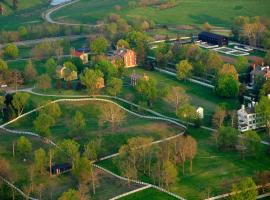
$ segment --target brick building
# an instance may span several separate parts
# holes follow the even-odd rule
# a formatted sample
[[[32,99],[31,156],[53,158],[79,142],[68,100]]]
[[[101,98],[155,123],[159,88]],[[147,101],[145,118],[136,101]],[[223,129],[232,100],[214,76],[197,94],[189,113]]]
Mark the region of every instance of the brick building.
[[[110,54],[108,58],[114,65],[118,59],[119,60],[123,61],[125,69],[126,68],[128,68],[137,66],[137,56],[135,51],[128,49],[120,48]]]

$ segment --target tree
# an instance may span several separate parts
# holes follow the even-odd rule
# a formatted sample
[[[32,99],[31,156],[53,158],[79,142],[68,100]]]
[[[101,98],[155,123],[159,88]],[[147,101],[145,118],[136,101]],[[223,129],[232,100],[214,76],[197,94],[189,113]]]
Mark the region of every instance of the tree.
[[[10,168],[10,164],[5,159],[1,158],[0,161],[0,177],[2,177],[6,179],[9,179],[11,176]],[[0,187],[1,185],[1,179],[0,181]]]
[[[177,78],[180,80],[186,79],[191,76],[191,73],[193,68],[191,64],[191,63],[188,62],[188,60],[184,60],[180,61],[176,66],[177,72]]]
[[[166,99],[169,103],[173,105],[173,106],[174,107],[176,114],[179,107],[181,102],[181,105],[183,105],[187,103],[189,99],[189,97],[186,93],[184,89],[178,86],[175,87],[172,87],[170,91],[169,91],[167,96]]]
[[[17,144],[17,150],[20,156],[24,157],[24,158],[30,154],[32,150],[32,145],[31,143],[26,137],[22,136],[18,139]]]
[[[256,185],[252,179],[253,178],[246,178],[242,180],[238,185],[234,184],[232,188],[232,192],[235,193],[229,198],[232,200],[256,200],[258,195],[258,191],[257,190]]]
[[[239,56],[236,61],[236,64],[235,64],[238,70],[238,71],[242,72],[246,72],[248,69],[248,63],[249,65],[248,60],[249,59],[245,56]]]
[[[185,121],[187,124],[187,126],[193,121],[197,118],[198,118],[198,114],[195,108],[196,107],[194,107],[189,104],[184,104],[184,105],[179,107],[177,112],[177,116],[181,119]]]
[[[118,39],[117,46],[119,48],[125,48],[129,49],[130,48],[129,44],[126,40],[122,39],[120,39],[119,41]]]
[[[207,70],[209,73],[213,73],[214,71],[214,73],[218,72],[218,70],[222,67],[223,63],[223,60],[222,59],[216,52],[210,51],[208,55],[208,57],[206,63]]]
[[[173,163],[168,160],[166,160],[163,165],[163,173],[165,185],[168,189],[169,185],[176,182],[177,176],[178,175],[176,167],[173,164]]]
[[[192,173],[193,169],[193,160],[194,158],[197,153],[197,142],[194,138],[190,136],[186,136],[186,138],[185,142],[187,147],[186,150],[186,158],[189,160],[190,164],[190,173]]]
[[[212,125],[213,123],[214,127],[219,128],[223,126],[223,123],[226,116],[226,110],[222,107],[218,106],[216,109],[212,119]]]
[[[121,90],[123,85],[123,81],[121,79],[115,78],[111,78],[108,82],[106,90],[109,95],[116,96]]]
[[[254,156],[256,157],[259,153],[261,149],[261,139],[259,135],[254,131],[248,131],[243,134],[243,143],[246,150],[248,154],[249,155]]]
[[[28,60],[28,62],[25,68],[24,73],[25,81],[28,82],[33,82],[31,81],[35,80],[36,76],[37,76],[37,72],[33,65],[32,61],[30,60]]]
[[[93,52],[94,53],[98,55],[103,54],[107,51],[109,44],[107,40],[103,37],[99,37],[97,38],[91,43],[90,47]]]
[[[255,108],[257,114],[261,116],[264,121],[265,125],[267,129],[268,136],[270,137],[270,100],[266,97],[261,97],[261,98],[258,104]]]
[[[8,66],[6,62],[4,60],[0,59],[0,73],[2,73],[8,70]]]
[[[208,32],[212,30],[213,27],[207,22],[206,21],[203,25],[203,30],[208,31]]]
[[[40,89],[45,90],[50,88],[51,86],[51,78],[46,74],[44,74],[37,77],[37,87]]]
[[[80,156],[79,147],[81,146],[76,142],[72,140],[66,139],[59,144],[59,145],[63,151],[64,152],[69,155],[69,161],[72,162],[72,168],[76,167],[77,162],[78,163]]]
[[[36,131],[40,133],[41,136],[46,137],[50,135],[50,127],[54,125],[55,123],[55,121],[53,117],[45,113],[40,112],[38,116],[33,123]]]
[[[79,192],[73,189],[69,189],[69,190],[65,192],[61,195],[62,196],[57,199],[59,200],[81,200],[80,197],[80,196]]]
[[[95,70],[89,69],[87,68],[83,73],[82,75],[81,73],[80,79],[82,84],[85,85],[88,90],[90,95],[92,95],[97,94],[100,89],[100,87],[97,87],[97,85],[101,78],[102,80],[103,78],[103,73],[99,70]]]
[[[16,45],[13,44],[9,44],[5,47],[4,52],[5,56],[10,57],[8,58],[13,58],[13,59],[17,58],[19,54],[19,50]]]
[[[231,127],[221,127],[218,131],[218,143],[219,149],[226,150],[236,149],[235,148],[235,147],[237,143],[238,134],[239,134],[238,130],[235,129]]]
[[[111,126],[113,130],[118,126],[124,121],[126,116],[123,110],[116,105],[111,103],[105,103],[107,104],[103,104],[100,108],[101,110],[101,114],[99,117],[99,121],[100,125],[103,125],[105,123],[109,123]]]
[[[28,93],[16,93],[13,97],[12,103],[14,107],[17,111],[17,116],[20,116],[23,112],[25,106],[30,96]]]
[[[44,174],[44,173],[46,170],[47,162],[47,158],[45,150],[41,148],[39,148],[39,149],[35,151],[35,167],[38,172],[42,174]]]
[[[53,58],[51,58],[47,60],[45,64],[46,71],[47,75],[48,73],[51,77],[54,73],[55,75],[57,64]]]
[[[148,101],[148,104],[151,106],[154,100],[155,101],[157,98],[158,94],[157,87],[157,83],[155,79],[149,78],[140,78],[137,83],[136,88],[137,92],[140,94],[143,100]]]
[[[71,129],[72,133],[73,131],[72,135],[79,134],[80,134],[83,129],[85,128],[86,124],[85,119],[83,113],[79,112],[81,111],[76,111],[75,115],[72,120],[71,125],[72,128]]]
[[[233,65],[229,64],[224,64],[220,71],[219,72],[220,75],[231,75],[234,79],[234,80],[238,81],[238,73]]]
[[[53,102],[49,101],[48,101],[44,104],[47,105],[43,108],[42,108],[41,112],[46,114],[50,116],[55,120],[60,117],[62,113],[61,114],[61,109],[58,103]]]
[[[80,184],[83,184],[88,185],[90,182],[92,178],[93,182],[94,180],[92,176],[92,171],[94,170],[93,168],[90,160],[87,160],[89,159],[85,157],[81,157],[77,162],[75,167],[73,171],[73,173],[78,179]],[[93,187],[93,192],[95,195],[95,187]]]
[[[102,60],[98,62],[95,66],[96,71],[97,70],[100,70],[104,75],[105,82],[107,83],[112,77],[116,77],[118,73],[116,66],[115,66],[109,61],[105,59],[102,59]]]
[[[218,78],[217,83],[215,89],[218,95],[222,97],[236,97],[239,93],[239,82],[234,79],[232,75],[226,74],[224,75],[219,75]]]

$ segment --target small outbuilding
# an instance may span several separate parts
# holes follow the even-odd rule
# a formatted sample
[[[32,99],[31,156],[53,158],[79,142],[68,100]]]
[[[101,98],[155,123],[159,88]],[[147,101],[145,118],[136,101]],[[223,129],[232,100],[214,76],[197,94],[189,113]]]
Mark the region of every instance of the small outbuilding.
[[[213,33],[207,32],[203,31],[205,32],[201,32],[198,36],[198,39],[204,42],[206,42],[213,45],[226,46],[227,46],[229,41],[228,37],[221,35]]]
[[[53,175],[57,175],[70,171],[72,169],[72,165],[69,163],[63,163],[61,164],[57,164],[52,166],[51,171],[51,172]]]

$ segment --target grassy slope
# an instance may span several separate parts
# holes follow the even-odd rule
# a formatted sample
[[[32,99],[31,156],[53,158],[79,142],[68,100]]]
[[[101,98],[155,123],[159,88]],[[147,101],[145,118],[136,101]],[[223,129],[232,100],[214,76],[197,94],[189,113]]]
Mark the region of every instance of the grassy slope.
[[[232,183],[240,180],[241,178],[254,176],[257,172],[267,170],[270,163],[270,158],[266,156],[262,151],[261,155],[257,159],[251,158],[241,159],[239,154],[232,152],[219,152],[213,144],[210,132],[200,129],[191,129],[190,134],[198,141],[198,152],[193,162],[193,173],[189,174],[188,170],[189,164],[186,164],[186,175],[182,176],[182,165],[178,169],[179,173],[178,178],[176,183],[170,187],[170,191],[174,192],[187,199],[203,199],[207,198],[207,194],[209,191],[210,196],[218,195],[230,191]],[[120,173],[111,160],[105,160],[99,164],[117,173]]]
[[[158,24],[163,24],[180,25],[185,24],[196,25],[201,24],[207,21],[211,24],[224,27],[229,26],[233,18],[240,15],[247,16],[258,16],[256,15],[270,17],[269,9],[270,7],[270,2],[267,0],[229,0],[225,2],[218,0],[183,0],[177,7],[164,10],[159,10],[152,7],[129,9],[127,6],[126,0],[121,1],[119,0],[114,1],[106,0],[102,1],[92,0],[81,0],[80,2],[61,10],[57,11],[53,16],[58,19],[65,20],[79,21],[83,23],[94,23],[110,13],[116,12],[129,18],[136,16],[144,16],[154,21]],[[115,12],[114,5],[120,5],[124,8],[121,11]],[[76,12],[74,11],[80,10],[80,12]]]
[[[0,16],[0,24],[1,30],[12,30],[16,29],[20,26],[25,26],[29,24],[36,23],[42,22],[41,13],[44,11],[48,8],[49,2],[48,0],[21,0],[18,6],[18,10],[14,11],[10,5],[12,6],[11,0],[7,0],[8,4],[5,4],[6,14],[5,16]]]
[[[139,200],[144,199],[151,200],[149,199],[158,200],[173,200],[177,199],[173,197],[152,188],[148,189],[138,192],[135,193],[122,198],[120,199],[123,200]]]
[[[112,129],[105,126],[104,128],[99,128],[98,123],[98,116],[100,112],[97,106],[102,105],[99,103],[88,102],[90,103],[61,103],[62,116],[58,120],[56,125],[52,127],[51,131],[52,133],[52,139],[55,141],[61,141],[65,138],[70,138],[70,130],[69,125],[73,116],[76,111],[80,111],[84,114],[86,121],[87,125],[82,136],[77,138],[77,142],[79,142],[82,146],[94,138],[99,137],[102,139],[102,155],[108,155],[117,152],[120,146],[126,143],[129,138],[136,136],[147,136],[152,137],[156,140],[174,135],[179,133],[179,129],[165,123],[148,120],[141,119],[127,114],[127,120],[120,128],[113,131]],[[26,117],[9,126],[13,129],[26,130],[30,131],[34,131],[33,124],[36,115],[35,113]]]

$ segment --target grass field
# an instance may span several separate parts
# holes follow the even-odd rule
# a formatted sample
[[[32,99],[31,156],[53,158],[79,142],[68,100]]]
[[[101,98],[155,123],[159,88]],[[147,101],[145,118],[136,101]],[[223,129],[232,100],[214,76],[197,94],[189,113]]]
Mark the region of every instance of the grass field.
[[[183,177],[182,172],[182,166],[179,166],[178,171],[178,177],[176,183],[169,188],[169,190],[187,199],[204,199],[208,196],[215,196],[230,191],[233,183],[237,182],[244,177],[255,177],[256,173],[269,169],[270,159],[263,151],[258,158],[250,158],[248,157],[244,160],[241,159],[239,154],[234,152],[222,152],[218,151],[211,138],[211,132],[201,129],[192,129],[188,132],[198,141],[198,152],[193,162],[193,174],[186,173]],[[111,160],[107,160],[100,163],[104,167],[116,172],[119,173],[118,169],[114,165]],[[144,180],[148,180],[144,177],[140,177]],[[262,146],[263,150],[266,147]],[[186,168],[189,166],[187,163]],[[134,199],[138,199],[135,196]],[[131,200],[133,195],[131,195]]]
[[[129,138],[137,136],[146,136],[151,137],[155,140],[168,137],[179,133],[183,130],[178,128],[164,122],[141,119],[128,114],[126,115],[127,117],[124,123],[117,130],[113,130],[109,127],[99,127],[98,118],[100,111],[98,108],[104,104],[100,103],[88,102],[82,102],[78,103],[60,103],[62,115],[57,121],[56,125],[51,128],[53,142],[59,142],[66,138],[71,138],[70,133],[71,133],[69,125],[73,116],[76,111],[80,111],[84,114],[86,121],[86,127],[80,137],[76,137],[77,142],[81,145],[87,144],[91,139],[98,138],[102,139],[102,149],[101,156],[109,155],[113,153],[117,152],[121,145],[126,143]],[[13,129],[35,131],[33,127],[33,121],[37,114],[32,114],[28,116],[21,119],[15,123],[8,126]],[[30,104],[36,104],[35,102]]]
[[[29,25],[42,22],[43,20],[41,16],[42,12],[46,10],[48,8],[49,2],[48,0],[23,0],[19,1],[18,11],[14,11],[10,5],[12,5],[12,0],[4,1],[9,3],[8,4],[4,4],[5,10],[6,8],[6,13],[4,16],[0,16],[0,24],[1,30],[16,30],[18,27],[23,26]]]
[[[175,198],[157,190],[152,188],[148,189],[138,192],[135,193],[119,199],[124,200],[143,200],[141,199],[150,200],[150,199],[157,200],[176,200],[176,198]]]
[[[212,25],[223,27],[229,27],[234,17],[239,16],[255,16],[259,15],[261,16],[270,17],[270,2],[267,0],[229,0],[225,2],[218,0],[181,0],[178,6],[173,8],[161,10],[153,7],[135,8],[130,9],[127,4],[128,0],[117,0],[113,1],[109,0],[100,1],[96,0],[82,0],[77,3],[56,12],[52,15],[55,19],[63,21],[74,21],[88,24],[91,23],[96,23],[97,21],[102,19],[110,13],[117,13],[128,19],[138,16],[142,16],[152,20],[157,24],[176,25],[200,25],[208,21]],[[123,8],[119,11],[114,10],[115,5],[119,5]]]

